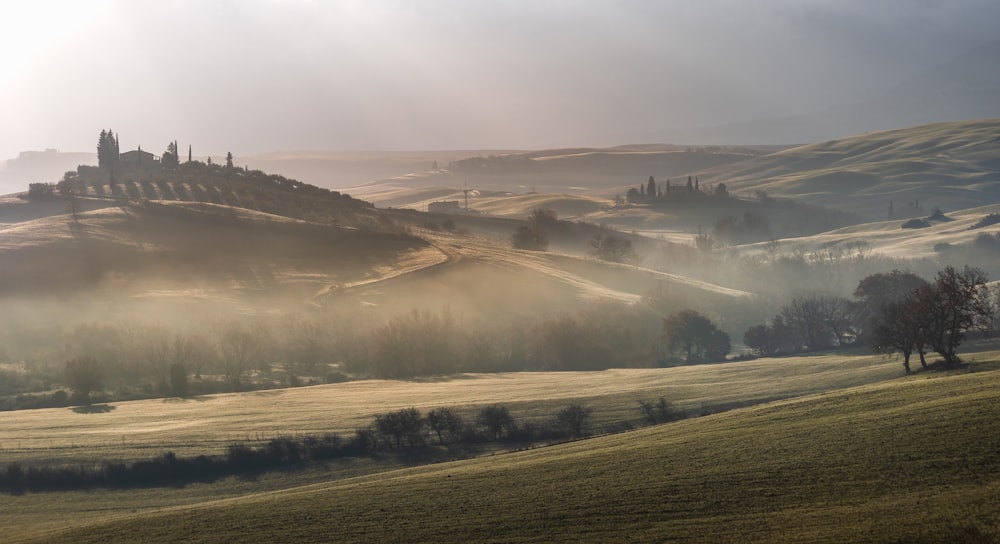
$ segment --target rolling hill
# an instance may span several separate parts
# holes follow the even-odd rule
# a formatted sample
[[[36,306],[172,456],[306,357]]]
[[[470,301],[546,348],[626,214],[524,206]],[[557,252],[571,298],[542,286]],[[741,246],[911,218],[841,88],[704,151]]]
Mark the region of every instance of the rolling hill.
[[[713,183],[726,183],[732,193],[745,194],[761,190],[774,197],[792,198],[813,204],[847,210],[873,219],[886,217],[891,201],[897,216],[927,215],[936,206],[945,211],[975,207],[1000,200],[1000,119],[985,119],[934,124],[867,134],[789,149],[726,167],[703,172],[702,179]]]
[[[468,206],[475,211],[506,217],[524,218],[534,208],[549,207],[562,217],[688,239],[699,226],[707,230],[720,218],[750,211],[773,218],[775,237],[800,236],[854,223],[887,218],[891,204],[894,218],[928,216],[936,207],[946,211],[974,208],[1000,200],[1000,119],[933,124],[862,135],[767,153],[759,148],[698,148],[692,151],[649,149],[564,150],[469,160],[462,172],[419,173],[357,188],[356,193],[381,206],[404,207],[423,210],[433,201],[452,200],[463,203],[462,182],[472,187]],[[661,185],[671,178],[674,185],[693,173],[707,189],[725,183],[730,194],[747,201],[709,209],[686,206],[615,206],[612,198],[644,183],[651,174]],[[789,210],[753,204],[760,194],[817,207],[811,209]]]
[[[20,534],[34,542],[216,542],[237,539],[254,543],[278,540],[364,542],[384,541],[443,542],[497,541],[514,542],[604,542],[625,539],[635,542],[773,542],[861,541],[990,542],[1000,537],[1000,458],[996,454],[1000,432],[1000,374],[994,371],[892,381],[806,396],[630,432],[510,454],[420,467],[205,503],[103,519],[101,514],[68,529],[47,528]]]

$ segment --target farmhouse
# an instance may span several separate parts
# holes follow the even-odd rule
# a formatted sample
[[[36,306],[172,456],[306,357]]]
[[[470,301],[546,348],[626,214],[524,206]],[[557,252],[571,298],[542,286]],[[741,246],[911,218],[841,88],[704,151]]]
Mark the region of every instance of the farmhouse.
[[[151,153],[144,151],[140,149],[128,151],[120,154],[119,159],[122,164],[143,165],[148,165],[160,162],[159,161],[159,157]]]

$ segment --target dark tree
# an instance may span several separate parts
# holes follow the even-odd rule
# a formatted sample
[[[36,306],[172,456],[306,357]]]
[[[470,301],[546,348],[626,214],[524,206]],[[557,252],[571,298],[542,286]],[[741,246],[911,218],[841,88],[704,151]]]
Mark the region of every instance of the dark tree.
[[[226,161],[226,168],[229,169],[233,169],[233,156],[231,152],[227,152]]]
[[[851,331],[851,302],[841,297],[813,295],[806,297],[796,297],[782,309],[782,315],[786,324],[797,338],[797,342],[809,350],[823,349],[843,344]]]
[[[927,314],[921,304],[923,297],[914,295],[901,301],[895,301],[884,303],[872,321],[870,340],[874,351],[887,354],[898,353],[903,355],[903,365],[906,373],[911,373],[910,360],[911,355],[915,350],[919,353],[922,367],[927,368],[924,345],[927,331]]]
[[[644,416],[651,425],[668,422],[679,418],[679,414],[671,404],[671,403],[661,396],[656,402],[653,402],[642,399],[637,401]]]
[[[446,435],[453,440],[457,439],[460,435],[464,427],[464,423],[459,415],[449,408],[442,407],[431,410],[427,415],[427,424],[439,439],[440,444],[444,444]]]
[[[179,163],[178,150],[175,142],[170,142],[168,145],[167,150],[162,154],[160,162],[161,165],[166,168],[173,168],[177,167]]]
[[[477,416],[477,423],[486,429],[493,439],[498,440],[502,438],[504,431],[508,433],[516,428],[516,422],[506,406],[500,405],[491,405],[481,409]]]
[[[91,404],[90,393],[102,389],[104,375],[103,368],[93,356],[83,356],[66,361],[65,366],[65,378],[67,384],[79,398],[81,403],[87,405]]]
[[[422,430],[424,421],[419,411],[414,407],[375,416],[375,428],[379,434],[391,438],[397,449],[402,446],[404,440],[411,446],[418,446],[423,444],[423,437]]]
[[[622,263],[631,260],[636,256],[630,239],[620,236],[613,235],[603,236],[598,234],[591,240],[592,252],[597,258],[608,261]]]
[[[983,271],[977,268],[967,266],[960,272],[953,267],[949,266],[937,274],[936,279],[930,288],[917,290],[917,298],[924,311],[928,312],[928,327],[927,344],[936,352],[943,356],[947,366],[956,366],[960,361],[956,354],[957,348],[964,339],[968,330],[989,320],[993,310],[989,300],[989,292],[986,286],[987,277]]]
[[[655,182],[653,176],[649,176],[647,184],[646,193],[647,198],[651,200],[655,199],[657,195],[657,190]]]
[[[858,301],[856,320],[861,326],[862,337],[868,335],[875,325],[875,321],[884,305],[892,303],[900,303],[918,289],[927,285],[927,281],[912,273],[894,270],[888,273],[879,273],[868,276],[861,280],[854,292],[854,296]]]
[[[117,166],[119,159],[119,152],[118,139],[111,130],[102,130],[100,134],[97,148],[98,156],[99,168],[111,170]]]
[[[793,335],[785,323],[784,317],[780,314],[774,317],[769,324],[752,326],[744,333],[744,344],[748,347],[758,356],[770,356],[785,351],[793,351],[797,349]]]
[[[627,192],[625,197],[627,202],[632,203],[636,203],[640,202],[641,198],[640,191],[635,188],[636,187],[631,187]]]
[[[667,352],[682,354],[686,363],[721,360],[729,353],[730,341],[728,335],[719,329],[706,317],[692,310],[684,310],[663,320],[662,338]]]
[[[520,225],[511,238],[511,242],[514,248],[536,251],[545,251],[548,247],[548,231],[557,226],[559,222],[555,211],[547,208],[539,208],[532,211],[524,225]]]
[[[56,187],[55,184],[47,183],[29,183],[27,195],[29,199],[42,199],[54,197],[54,192]]]
[[[558,422],[574,437],[578,437],[582,436],[586,433],[590,418],[592,414],[592,409],[579,404],[571,404],[558,412],[556,417]]]
[[[186,365],[180,362],[176,362],[169,365],[170,383],[172,395],[176,397],[186,397],[188,393],[188,385],[187,378],[188,370]]]

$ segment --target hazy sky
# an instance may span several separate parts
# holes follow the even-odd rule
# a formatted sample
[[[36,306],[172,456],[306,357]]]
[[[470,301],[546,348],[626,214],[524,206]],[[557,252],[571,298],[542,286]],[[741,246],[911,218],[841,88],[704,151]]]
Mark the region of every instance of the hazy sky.
[[[344,1],[266,0],[198,1],[86,1],[5,0],[0,15],[0,160],[26,150],[90,151],[102,127],[118,131],[123,150],[139,146],[160,154],[171,140],[194,144],[195,154],[303,149],[456,149],[611,144],[617,136],[678,127],[711,125],[778,114],[806,112],[872,97],[925,67],[1000,36],[1000,3],[995,0],[832,0],[489,1],[455,0]]]

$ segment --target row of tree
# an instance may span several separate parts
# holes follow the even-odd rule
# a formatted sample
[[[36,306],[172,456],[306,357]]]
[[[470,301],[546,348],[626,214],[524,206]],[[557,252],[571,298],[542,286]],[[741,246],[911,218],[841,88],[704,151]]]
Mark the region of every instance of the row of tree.
[[[925,356],[930,350],[939,354],[948,368],[960,363],[956,351],[968,332],[976,327],[989,328],[998,306],[997,294],[988,288],[986,274],[980,269],[966,266],[962,271],[949,266],[939,272],[932,283],[912,273],[895,270],[871,275],[861,280],[854,293],[855,301],[840,297],[817,295],[795,298],[767,323],[750,327],[744,335],[744,343],[759,356],[823,349],[866,341],[878,352],[903,354],[905,371],[910,372],[910,355],[918,353],[923,367],[928,367]]]
[[[629,189],[626,193],[624,200],[630,203],[653,203],[673,198],[682,198],[696,196],[712,196],[724,198],[729,196],[727,187],[724,182],[710,188],[707,192],[702,190],[698,177],[693,177],[689,175],[685,185],[674,185],[669,178],[662,184],[657,184],[653,176],[649,176],[647,183]],[[621,205],[621,198],[617,197],[616,202]]]

